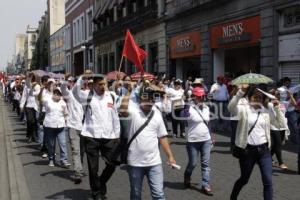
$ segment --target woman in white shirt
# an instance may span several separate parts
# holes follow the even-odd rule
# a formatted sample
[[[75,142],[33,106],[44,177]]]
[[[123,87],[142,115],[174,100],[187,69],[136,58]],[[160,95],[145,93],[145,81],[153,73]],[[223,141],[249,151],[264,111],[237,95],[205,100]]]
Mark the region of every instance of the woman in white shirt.
[[[27,124],[27,133],[28,143],[31,143],[32,141],[36,142],[37,140],[37,114],[39,111],[39,105],[38,100],[37,98],[40,92],[40,86],[36,81],[35,75],[33,73],[29,73],[26,82],[23,92],[20,104],[20,109],[23,111],[25,107],[26,120]]]
[[[286,169],[288,168],[284,163],[282,157],[282,145],[285,140],[288,136],[289,134],[289,130],[287,122],[287,117],[286,119],[285,117],[285,121],[286,123],[283,125],[285,126],[279,127],[275,125],[271,124],[271,137],[272,143],[271,152],[272,158],[274,154],[276,155],[278,162],[278,167],[282,169]],[[284,103],[280,101],[279,105],[281,112],[282,112],[284,116],[287,110],[287,109]],[[276,114],[274,110],[274,107],[272,103],[269,103],[268,106],[271,112],[274,113],[275,116]],[[280,99],[280,94],[278,90],[276,91],[272,91],[276,98],[279,99]]]
[[[68,161],[67,148],[65,133],[66,122],[67,110],[67,106],[65,102],[62,98],[61,91],[58,89],[54,89],[52,98],[49,98],[44,101],[45,114],[45,118],[43,123],[45,136],[47,137],[48,148],[49,166],[53,167],[55,163],[55,155],[56,139],[58,139],[60,150],[60,158],[61,166],[65,167],[69,167],[70,165]]]
[[[196,87],[192,90],[193,100],[190,105],[186,106],[183,112],[183,116],[186,117],[188,123],[187,132],[187,149],[189,160],[188,164],[185,171],[184,178],[184,184],[186,188],[190,188],[191,186],[190,182],[192,173],[197,164],[199,153],[201,157],[202,183],[202,187],[201,192],[209,196],[213,195],[211,190],[210,183],[210,154],[212,142],[210,132],[208,125],[209,117],[210,114],[208,106],[204,104],[205,91],[204,88]]]
[[[264,100],[262,92],[259,91],[255,85],[249,87],[244,85],[232,99],[228,106],[230,113],[238,117],[238,122],[236,134],[235,145],[233,152],[234,156],[239,158],[239,162],[241,171],[241,176],[236,182],[232,191],[230,199],[232,200],[236,200],[241,190],[248,182],[256,162],[259,165],[262,177],[264,189],[264,200],[272,200],[273,196],[272,177],[272,160],[270,150],[271,145],[270,132],[271,124],[282,126],[284,123],[284,117],[280,109],[278,100],[273,100],[274,110],[276,115],[271,114],[268,109],[264,108],[263,104]],[[244,99],[243,102],[239,100]]]

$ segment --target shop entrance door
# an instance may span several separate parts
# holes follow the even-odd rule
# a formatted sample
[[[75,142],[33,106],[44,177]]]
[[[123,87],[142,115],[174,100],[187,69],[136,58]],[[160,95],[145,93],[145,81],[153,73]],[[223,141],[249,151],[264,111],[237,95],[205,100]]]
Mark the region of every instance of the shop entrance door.
[[[258,46],[254,46],[250,47],[240,48],[230,49],[226,49],[225,52],[225,73],[231,74],[234,77],[236,77],[250,72],[255,73],[260,73],[260,47]]]
[[[192,58],[192,57],[190,58],[184,58],[183,61],[183,79],[186,80],[190,75],[193,78],[197,78],[201,76],[201,61],[200,57],[196,57]]]

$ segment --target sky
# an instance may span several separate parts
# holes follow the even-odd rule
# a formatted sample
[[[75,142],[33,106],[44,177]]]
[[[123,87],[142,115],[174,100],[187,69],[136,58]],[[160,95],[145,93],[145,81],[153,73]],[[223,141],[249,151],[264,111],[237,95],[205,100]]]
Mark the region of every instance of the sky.
[[[16,34],[21,33],[25,34],[27,25],[31,25],[31,27],[37,27],[40,19],[46,10],[47,4],[47,0],[0,0],[0,60],[0,70],[2,70],[6,67],[7,61],[11,60],[15,50],[14,43],[15,45],[15,38]]]

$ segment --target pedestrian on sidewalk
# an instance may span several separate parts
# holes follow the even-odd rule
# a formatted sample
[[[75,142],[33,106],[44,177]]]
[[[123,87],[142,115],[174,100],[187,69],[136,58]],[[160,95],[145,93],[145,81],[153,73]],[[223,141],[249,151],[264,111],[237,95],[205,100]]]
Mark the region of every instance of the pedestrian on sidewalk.
[[[37,142],[37,114],[39,111],[39,104],[37,98],[40,92],[40,85],[36,82],[36,78],[34,74],[33,73],[29,73],[27,77],[20,104],[20,110],[24,110],[25,107],[25,111],[27,126],[27,133],[28,143],[35,142]]]
[[[120,111],[122,116],[128,116],[130,121],[130,128],[128,134],[128,142],[132,140],[131,144],[129,147],[127,161],[128,164],[127,169],[129,177],[131,190],[130,195],[130,200],[141,200],[142,187],[144,176],[148,177],[148,182],[150,187],[152,199],[166,200],[163,188],[163,171],[159,148],[159,143],[168,157],[169,164],[177,164],[170,149],[167,137],[168,134],[160,112],[154,105],[157,92],[150,87],[145,85],[140,87],[139,99],[139,103],[137,104],[131,101],[127,104],[122,104]],[[137,137],[132,137],[138,133]]]
[[[72,91],[74,96],[78,102],[85,106],[84,109],[83,125],[81,133],[87,156],[88,163],[90,187],[91,187],[93,199],[98,200],[106,197],[107,190],[106,184],[113,174],[116,167],[116,163],[113,156],[119,144],[120,132],[120,123],[117,111],[114,105],[114,101],[113,97],[109,91],[107,91],[107,83],[104,76],[91,75],[92,87],[90,91],[81,91],[84,81],[81,76],[77,81]],[[101,175],[98,175],[99,167],[99,159],[100,153],[105,162],[106,165]]]
[[[259,165],[263,182],[264,190],[264,200],[273,200],[272,161],[270,150],[271,144],[270,129],[272,124],[276,124],[280,127],[284,125],[284,117],[279,107],[279,100],[272,100],[276,117],[267,109],[264,106],[264,97],[261,91],[256,85],[242,85],[236,95],[232,98],[228,106],[229,111],[235,116],[238,116],[239,119],[236,133],[235,146],[233,150],[233,154],[240,159],[239,160],[241,174],[240,178],[235,182],[230,199],[233,200],[237,200],[239,194],[243,187],[248,183],[255,164]],[[244,98],[241,102],[240,100]]]
[[[68,115],[67,124],[69,135],[70,144],[71,146],[72,158],[74,166],[74,173],[73,178],[75,183],[77,184],[81,183],[81,179],[83,175],[83,168],[81,160],[81,151],[80,147],[81,133],[82,128],[83,112],[83,108],[81,104],[77,101],[73,95],[72,90],[74,86],[75,82],[75,78],[70,76],[66,76],[67,81],[62,84],[61,87],[62,92],[63,96],[66,101],[68,110]]]
[[[193,101],[188,105],[186,105],[184,110],[181,116],[185,117],[188,123],[187,132],[187,145],[186,147],[188,155],[189,161],[184,174],[184,185],[187,189],[191,187],[191,176],[194,169],[197,165],[199,154],[200,154],[201,163],[202,179],[202,184],[201,192],[209,196],[213,195],[210,184],[210,155],[212,143],[210,131],[208,125],[210,113],[209,108],[204,102],[205,96],[205,92],[204,88],[196,87],[192,89],[192,97]]]
[[[48,148],[49,166],[52,167],[56,164],[55,156],[56,140],[57,138],[60,151],[60,166],[67,168],[71,165],[68,161],[67,145],[66,140],[66,135],[65,131],[66,123],[65,123],[67,115],[67,106],[65,102],[62,98],[62,94],[59,88],[54,89],[52,97],[44,100],[45,114],[45,118],[43,123],[44,127],[44,132],[46,136],[48,144]]]

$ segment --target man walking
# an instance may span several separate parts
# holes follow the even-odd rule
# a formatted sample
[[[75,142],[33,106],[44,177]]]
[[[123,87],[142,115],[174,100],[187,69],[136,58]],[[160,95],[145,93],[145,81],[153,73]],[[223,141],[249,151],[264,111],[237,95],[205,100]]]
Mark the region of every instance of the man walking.
[[[113,157],[119,143],[120,131],[120,123],[118,115],[114,105],[114,100],[111,94],[106,89],[106,79],[102,76],[92,76],[93,82],[93,86],[90,91],[85,91],[81,90],[84,80],[80,77],[72,91],[74,96],[79,103],[85,105],[84,112],[82,132],[81,133],[87,157],[89,174],[90,185],[92,192],[93,200],[105,199],[106,191],[106,184],[114,172],[115,170],[115,161]],[[100,153],[101,151],[101,155],[106,164],[105,168],[100,176],[98,175],[99,167],[99,159]]]
[[[160,111],[154,106],[156,91],[146,86],[141,86],[139,98],[139,104],[137,105],[132,102],[122,104],[120,111],[121,111],[122,116],[128,116],[131,124],[128,135],[128,140],[132,141],[130,146],[129,146],[127,159],[128,165],[128,171],[131,189],[130,196],[131,200],[141,200],[142,185],[144,176],[147,176],[151,192],[152,199],[159,200],[164,200],[165,196],[163,188],[163,174],[162,163],[159,150],[159,143],[168,157],[169,164],[177,164],[170,149],[167,137],[168,134],[163,121]],[[132,137],[137,134],[138,131],[140,133],[132,140]],[[125,103],[126,99],[124,99]]]

